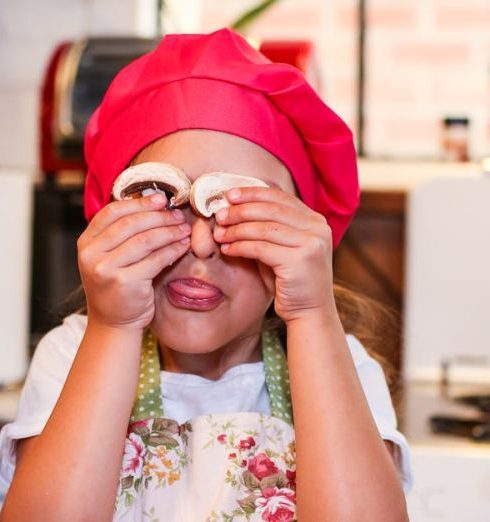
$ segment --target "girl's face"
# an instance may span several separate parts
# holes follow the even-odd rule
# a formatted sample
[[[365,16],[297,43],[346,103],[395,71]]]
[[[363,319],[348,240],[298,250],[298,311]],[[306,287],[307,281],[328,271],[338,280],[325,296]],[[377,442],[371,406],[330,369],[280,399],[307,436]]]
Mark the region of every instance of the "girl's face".
[[[151,326],[159,340],[161,347],[184,354],[208,354],[219,349],[234,351],[238,345],[248,346],[252,343],[256,349],[261,326],[265,313],[272,301],[274,293],[274,278],[271,269],[253,260],[223,256],[213,237],[214,217],[209,219],[198,217],[188,205],[182,209],[191,228],[191,247],[188,253],[172,266],[163,268],[161,274],[154,280],[156,312]],[[202,174],[214,171],[222,171],[255,177],[291,193],[295,192],[294,184],[286,167],[270,153],[249,141],[226,133],[206,130],[183,130],[157,140],[137,155],[132,164],[152,161],[169,163],[183,169],[192,183]],[[215,305],[202,310],[172,298],[172,288],[184,279],[201,280],[220,290]]]

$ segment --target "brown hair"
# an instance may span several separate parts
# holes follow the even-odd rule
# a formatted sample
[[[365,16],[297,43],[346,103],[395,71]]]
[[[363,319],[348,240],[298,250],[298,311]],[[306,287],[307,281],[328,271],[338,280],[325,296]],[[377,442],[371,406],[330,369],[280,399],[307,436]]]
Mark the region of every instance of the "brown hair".
[[[367,296],[353,290],[342,284],[336,283],[334,287],[335,298],[338,311],[344,330],[353,335],[359,340],[366,350],[382,367],[395,407],[399,407],[400,391],[400,377],[398,369],[398,359],[401,335],[401,319],[398,311]]]

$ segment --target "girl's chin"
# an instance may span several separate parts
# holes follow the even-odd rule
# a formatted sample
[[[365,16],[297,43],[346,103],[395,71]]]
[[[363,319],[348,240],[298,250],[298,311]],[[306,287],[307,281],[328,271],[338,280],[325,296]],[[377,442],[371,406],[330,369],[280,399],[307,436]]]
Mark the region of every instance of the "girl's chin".
[[[217,350],[229,341],[229,338],[225,339],[218,332],[207,332],[202,329],[197,330],[198,333],[189,335],[189,330],[181,331],[174,329],[167,328],[163,329],[152,327],[152,329],[158,339],[161,346],[165,346],[176,352],[188,354],[208,354]]]
[[[195,341],[193,342],[182,342],[180,339],[176,342],[171,342],[174,340],[170,340],[163,344],[174,351],[182,354],[195,355],[203,355],[212,353],[218,350],[221,345],[213,343],[207,343],[202,341],[197,345]]]

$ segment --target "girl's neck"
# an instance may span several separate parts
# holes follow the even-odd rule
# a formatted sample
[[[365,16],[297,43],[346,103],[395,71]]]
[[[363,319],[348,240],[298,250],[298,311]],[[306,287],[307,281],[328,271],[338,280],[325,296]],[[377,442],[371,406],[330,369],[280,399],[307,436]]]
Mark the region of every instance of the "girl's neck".
[[[210,380],[217,380],[231,368],[240,364],[262,361],[261,336],[259,332],[258,334],[234,341],[218,349],[208,353],[198,354],[180,352],[167,347],[160,345],[160,352],[163,363],[163,368],[169,372],[194,374]]]

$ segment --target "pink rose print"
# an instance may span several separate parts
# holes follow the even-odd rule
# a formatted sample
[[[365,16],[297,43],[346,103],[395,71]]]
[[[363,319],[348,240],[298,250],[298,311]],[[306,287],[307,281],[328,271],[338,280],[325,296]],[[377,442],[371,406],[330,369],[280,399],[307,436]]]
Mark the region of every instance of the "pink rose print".
[[[137,476],[141,474],[143,466],[143,461],[146,450],[142,440],[140,436],[132,432],[125,441],[125,445],[122,468],[123,466],[123,471]]]
[[[239,444],[239,448],[242,450],[246,450],[256,445],[256,443],[253,437],[248,437],[245,439],[240,441]]]
[[[230,453],[228,456],[229,459],[235,459],[237,456],[237,454],[235,453]]]
[[[278,469],[265,453],[259,453],[254,457],[249,460],[248,466],[248,470],[259,480],[265,477],[278,473]]]
[[[291,522],[294,520],[295,512],[295,504],[296,500],[294,492],[287,488],[281,488],[274,487],[270,488],[267,488],[262,491],[262,496],[256,499],[257,513],[260,514],[262,520],[269,522]]]
[[[127,434],[128,434],[138,429],[139,428],[148,428],[148,421],[142,420],[138,420],[140,421],[135,421],[129,424]]]
[[[217,436],[217,439],[219,443],[224,444],[226,440],[226,434],[221,434]]]
[[[290,489],[295,489],[296,484],[295,479],[296,481],[296,471],[286,470],[286,476],[288,480],[288,487],[292,488]]]

